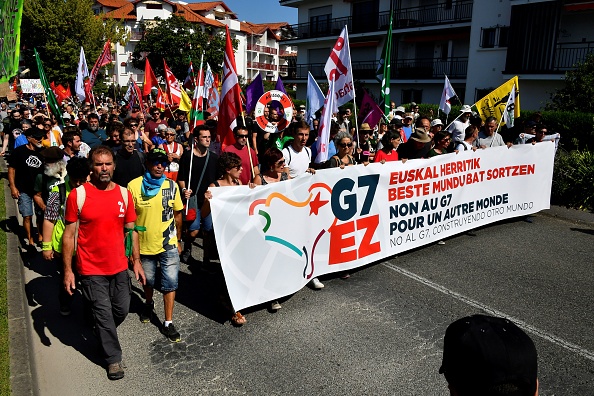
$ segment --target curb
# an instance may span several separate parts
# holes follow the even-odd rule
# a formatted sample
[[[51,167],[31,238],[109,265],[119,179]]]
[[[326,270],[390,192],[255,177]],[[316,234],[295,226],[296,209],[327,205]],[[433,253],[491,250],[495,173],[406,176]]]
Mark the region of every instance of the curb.
[[[19,243],[17,235],[10,230],[6,232],[7,242],[7,294],[8,316],[10,372],[11,395],[36,395],[37,383],[35,372],[35,362],[30,343],[32,326],[31,319],[27,307],[27,300],[25,290],[24,265],[21,259],[19,249]],[[11,196],[8,181],[4,180],[4,186],[6,213],[7,220],[13,217],[18,219],[16,205]],[[0,166],[5,165],[3,160]]]

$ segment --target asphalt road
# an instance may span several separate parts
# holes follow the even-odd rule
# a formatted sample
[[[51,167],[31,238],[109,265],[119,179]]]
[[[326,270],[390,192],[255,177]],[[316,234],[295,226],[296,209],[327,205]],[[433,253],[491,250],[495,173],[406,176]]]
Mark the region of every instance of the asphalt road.
[[[594,277],[592,269],[594,253],[594,223],[590,215],[583,224],[538,213],[532,225],[518,219],[475,230],[475,236],[461,235],[447,240],[445,246],[431,245],[359,270],[348,279],[322,278],[327,288],[316,292],[307,288],[281,301],[283,308],[273,315],[262,306],[245,311],[248,323],[240,329],[225,322],[229,310],[221,269],[217,264],[204,265],[198,261],[182,268],[174,321],[182,335],[182,343],[171,344],[159,333],[157,320],[150,324],[140,324],[138,317],[141,299],[135,295],[130,314],[119,330],[127,368],[124,380],[110,382],[99,364],[96,341],[81,319],[81,298],[77,299],[73,314],[67,318],[59,316],[57,300],[58,278],[53,267],[41,260],[38,254],[23,253],[25,287],[31,330],[31,346],[35,388],[40,395],[111,395],[115,394],[204,395],[237,394],[262,395],[448,395],[446,380],[438,372],[441,360],[444,333],[448,324],[458,318],[476,313],[487,313],[507,316],[523,327],[534,340],[539,354],[540,395],[594,395]],[[157,312],[162,321],[162,303],[156,294]],[[195,246],[194,251],[198,257],[201,249]]]

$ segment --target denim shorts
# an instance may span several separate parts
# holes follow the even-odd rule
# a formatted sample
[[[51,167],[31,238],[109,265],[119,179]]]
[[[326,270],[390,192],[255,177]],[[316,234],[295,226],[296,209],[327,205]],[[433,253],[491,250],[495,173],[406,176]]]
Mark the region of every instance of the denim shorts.
[[[190,224],[189,229],[191,231],[197,231],[201,229],[201,222],[203,227],[203,231],[213,231],[212,215],[209,213],[206,217],[202,218],[199,212],[195,220]]]
[[[27,193],[21,192],[17,202],[18,204],[18,209],[21,216],[26,217],[31,217],[33,214],[33,203],[32,196],[28,195]]]
[[[155,255],[142,255],[140,256],[146,279],[146,285],[154,289],[155,282],[157,275],[157,267],[160,266],[160,288],[157,288],[162,292],[168,292],[177,290],[178,286],[178,277],[180,266],[180,261],[177,248],[174,248]]]

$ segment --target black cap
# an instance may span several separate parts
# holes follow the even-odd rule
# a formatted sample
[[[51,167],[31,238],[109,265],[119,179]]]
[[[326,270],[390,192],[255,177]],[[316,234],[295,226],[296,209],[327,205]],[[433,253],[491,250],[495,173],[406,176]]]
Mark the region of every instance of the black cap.
[[[33,137],[39,140],[40,139],[42,139],[46,134],[45,130],[35,127],[28,129],[26,135],[29,136]]]
[[[527,392],[521,394],[534,394],[537,386],[537,353],[534,343],[526,333],[508,319],[481,315],[476,315],[460,319],[449,325],[445,333],[443,359],[439,373],[444,374],[449,384],[465,394],[485,394],[486,390],[495,386],[505,384],[513,384]]]
[[[147,156],[147,160],[150,161],[168,161],[168,157],[166,152],[162,149],[158,148],[153,148],[155,149],[150,150]]]
[[[62,150],[58,147],[57,146],[53,146],[53,147],[46,148],[41,151],[40,154],[43,158],[45,163],[54,163],[63,160],[64,154]]]

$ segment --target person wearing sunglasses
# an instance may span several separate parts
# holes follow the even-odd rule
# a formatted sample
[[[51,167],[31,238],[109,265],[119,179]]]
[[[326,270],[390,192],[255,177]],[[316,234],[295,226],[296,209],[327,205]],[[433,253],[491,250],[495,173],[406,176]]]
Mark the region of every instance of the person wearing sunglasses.
[[[134,239],[138,238],[138,243],[134,245],[132,260],[140,262],[143,268],[146,281],[143,286],[145,297],[145,304],[140,316],[141,323],[149,323],[153,315],[154,307],[153,297],[155,284],[155,280],[159,279],[158,289],[163,293],[164,311],[164,321],[160,331],[172,342],[179,342],[181,338],[180,334],[173,325],[173,313],[176,291],[178,287],[178,278],[180,266],[182,215],[183,204],[181,200],[180,190],[175,182],[165,176],[165,170],[169,164],[167,153],[162,148],[151,149],[146,158],[146,173],[130,182],[127,187],[132,195],[137,217],[134,230]],[[161,277],[155,276],[159,267]]]
[[[448,154],[448,148],[451,142],[451,138],[450,134],[446,131],[440,131],[435,134],[433,138],[434,146],[428,153],[427,157],[430,158],[439,155]]]
[[[153,108],[150,113],[153,118],[145,123],[145,130],[148,134],[148,138],[152,140],[158,133],[157,127],[162,124],[166,127],[168,126],[166,121],[161,118],[161,112],[158,108]]]
[[[248,128],[242,125],[238,125],[233,130],[236,143],[225,148],[223,152],[228,152],[236,154],[241,158],[244,171],[241,173],[240,178],[242,184],[246,185],[254,181],[256,176],[259,174],[258,161],[256,153],[253,147],[248,147],[248,140],[252,134],[248,130]]]
[[[330,167],[339,167],[343,170],[347,166],[351,166],[356,164],[354,157],[352,156],[353,146],[353,140],[351,135],[348,132],[342,131],[337,133],[334,139],[335,146],[338,150],[336,154],[330,158]]]
[[[172,128],[168,128],[165,133],[165,140],[159,147],[166,152],[168,157],[169,163],[165,171],[166,176],[172,180],[177,181],[177,177],[179,169],[179,161],[183,152],[183,146],[179,143],[175,141],[176,135],[177,135],[176,130]]]

